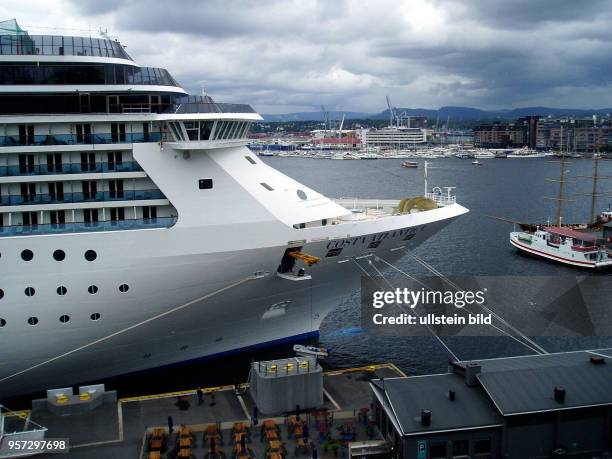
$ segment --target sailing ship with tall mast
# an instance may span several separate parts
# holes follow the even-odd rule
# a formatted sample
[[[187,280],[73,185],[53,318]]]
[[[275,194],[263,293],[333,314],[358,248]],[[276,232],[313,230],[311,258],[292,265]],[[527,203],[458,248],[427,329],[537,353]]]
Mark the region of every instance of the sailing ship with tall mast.
[[[562,226],[562,203],[568,201],[576,201],[566,197],[565,185],[568,181],[566,177],[566,165],[565,156],[561,156],[559,161],[560,165],[560,175],[558,180],[548,179],[546,180],[559,183],[559,194],[557,198],[549,198],[557,201],[556,225],[536,226],[535,231],[526,230],[510,232],[510,244],[520,250],[526,253],[572,266],[593,269],[605,268],[612,265],[612,253],[607,241],[596,232],[579,231],[567,226]],[[598,168],[599,158],[595,158],[595,171],[593,177],[593,187],[591,209],[591,226],[596,220],[595,212],[597,192]]]

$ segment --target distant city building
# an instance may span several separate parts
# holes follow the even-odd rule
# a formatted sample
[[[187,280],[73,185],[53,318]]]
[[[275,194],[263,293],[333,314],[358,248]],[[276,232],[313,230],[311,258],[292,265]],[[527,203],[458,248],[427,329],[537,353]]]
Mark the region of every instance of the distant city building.
[[[474,130],[474,145],[478,147],[489,148],[514,148],[526,146],[530,148],[536,148],[537,138],[537,124],[539,117],[535,116],[520,118],[513,122],[496,122],[477,126]]]
[[[610,151],[612,147],[612,125],[609,118],[571,118],[567,117],[561,118],[530,116],[510,122],[497,122],[479,125],[474,130],[474,145],[483,148],[511,148],[528,147],[532,149],[564,151],[584,153],[591,153],[599,151]]]
[[[420,128],[396,127],[390,127],[381,129],[363,129],[359,131],[359,136],[364,144],[370,147],[393,148],[409,148],[418,144],[426,143],[427,139],[427,134],[425,130]]]

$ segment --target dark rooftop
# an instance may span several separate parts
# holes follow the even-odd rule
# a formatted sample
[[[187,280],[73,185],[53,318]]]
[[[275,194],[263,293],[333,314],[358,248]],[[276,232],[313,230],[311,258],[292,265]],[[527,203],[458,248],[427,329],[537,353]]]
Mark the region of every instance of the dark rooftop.
[[[438,375],[402,378],[384,379],[384,388],[404,435],[457,429],[476,428],[501,424],[502,418],[497,413],[486,394],[478,387],[468,387],[461,376],[450,373]],[[431,423],[428,427],[421,424],[420,415],[423,408],[431,411]],[[372,381],[374,390],[382,389],[382,384],[380,380]],[[448,396],[449,390],[455,390],[455,400],[451,401]],[[382,397],[382,390],[377,390],[378,394]]]
[[[482,369],[477,378],[502,415],[511,415],[541,411],[546,411],[567,409],[598,405],[612,405],[612,348],[603,350],[570,352],[544,355],[504,358],[478,361]],[[556,386],[564,388],[567,395],[562,403],[555,401],[553,394]],[[590,357],[604,357],[600,363],[593,363]],[[464,367],[467,362],[460,362],[459,365]]]

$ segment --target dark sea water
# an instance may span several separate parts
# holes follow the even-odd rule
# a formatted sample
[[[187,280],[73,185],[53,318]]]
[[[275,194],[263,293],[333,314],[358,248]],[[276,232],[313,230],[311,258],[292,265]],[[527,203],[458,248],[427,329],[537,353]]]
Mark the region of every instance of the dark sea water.
[[[500,216],[517,220],[544,222],[549,218],[553,221],[556,213],[555,204],[543,196],[558,196],[558,184],[547,182],[546,178],[559,178],[559,166],[544,159],[503,159],[483,160],[484,166],[473,166],[470,160],[450,159],[430,160],[429,186],[455,186],[458,201],[471,211],[417,248],[414,252],[446,275],[464,276],[477,275],[511,275],[534,276],[577,275],[574,269],[520,255],[507,241],[513,225],[492,219],[487,215]],[[355,290],[326,318],[321,328],[320,343],[333,349],[325,364],[330,367],[347,367],[391,361],[408,374],[420,374],[445,371],[449,356],[433,337],[380,337],[368,335],[360,330],[359,294]],[[329,197],[349,197],[393,199],[423,195],[423,160],[419,160],[419,169],[400,168],[401,160],[377,160],[343,161],[280,157],[265,157],[264,162]],[[107,387],[118,390],[121,397],[179,390],[246,381],[250,359],[269,359],[292,355],[291,344],[268,349],[256,350],[240,355],[147,372],[106,381]],[[460,359],[474,359],[529,354],[529,350],[509,338],[501,337],[453,337],[444,339]],[[549,337],[536,337],[535,341],[551,352],[558,351],[612,347],[612,337],[571,338]],[[569,166],[567,194],[590,193],[593,182],[578,175],[589,176],[593,174],[593,162],[589,160],[572,160]],[[590,198],[577,197],[563,208],[564,221],[583,222],[590,216]],[[412,275],[429,275],[424,269],[406,257],[395,264]],[[601,176],[612,176],[612,162],[600,161]],[[24,397],[9,406],[27,408],[29,398]],[[612,190],[612,180],[602,180],[600,189]],[[607,207],[608,202],[600,198],[598,212]]]
[[[458,202],[470,209],[470,213],[463,216],[416,249],[415,253],[446,275],[462,276],[481,275],[509,275],[532,276],[576,275],[577,271],[571,268],[521,255],[508,243],[508,233],[513,230],[513,225],[495,220],[487,216],[499,216],[520,221],[538,222],[555,221],[557,203],[543,197],[558,197],[559,185],[545,179],[559,179],[560,166],[545,159],[502,159],[482,160],[483,166],[472,165],[470,160],[448,158],[429,160],[429,186],[455,186]],[[361,332],[359,326],[359,294],[355,292],[326,318],[321,328],[320,342],[334,350],[327,362],[332,367],[354,366],[376,362],[393,362],[409,375],[445,371],[449,356],[435,339],[426,337],[377,337]],[[265,157],[265,163],[330,197],[349,197],[393,199],[423,195],[423,159],[417,169],[400,168],[401,160],[372,160],[350,161],[318,160],[305,158]],[[566,192],[573,201],[563,205],[563,222],[584,222],[590,217],[591,198],[573,195],[592,192],[592,180],[578,176],[593,176],[594,164],[592,160],[576,159],[566,163]],[[507,337],[450,337],[444,339],[460,359],[472,359],[530,354],[530,350]],[[612,346],[612,337],[536,337],[535,341],[550,352],[607,347]],[[427,271],[407,256],[395,265],[413,275],[429,275]],[[612,176],[612,161],[599,161],[600,176]],[[599,190],[612,190],[611,180],[600,180]],[[599,198],[597,212],[607,208],[610,199]]]

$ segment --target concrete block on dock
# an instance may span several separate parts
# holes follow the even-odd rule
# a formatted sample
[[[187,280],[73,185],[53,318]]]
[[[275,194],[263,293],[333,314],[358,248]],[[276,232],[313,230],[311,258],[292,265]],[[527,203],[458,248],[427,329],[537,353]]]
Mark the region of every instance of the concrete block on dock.
[[[260,412],[264,414],[277,414],[294,411],[298,405],[303,410],[322,406],[324,402],[323,397],[323,372],[315,357],[295,357],[287,359],[257,362],[252,363],[250,373],[250,393]]]

